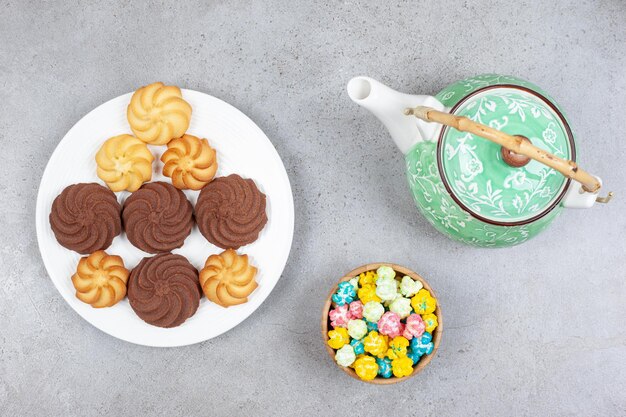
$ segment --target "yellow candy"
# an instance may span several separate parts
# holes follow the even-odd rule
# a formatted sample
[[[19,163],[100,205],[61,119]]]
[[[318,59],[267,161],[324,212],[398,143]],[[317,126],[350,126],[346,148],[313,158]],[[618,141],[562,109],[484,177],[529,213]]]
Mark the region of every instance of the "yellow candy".
[[[370,356],[366,354],[359,354],[361,355],[357,355],[356,358],[355,362],[352,363],[349,367],[354,369],[355,367],[356,362],[361,358]]]
[[[377,331],[371,331],[363,340],[364,350],[369,353],[380,358],[383,358],[387,352],[388,348],[388,337],[384,335],[380,335]]]
[[[335,349],[339,349],[349,342],[350,340],[347,329],[345,328],[338,328],[328,332],[329,339],[328,344],[331,348]]]
[[[381,302],[381,300],[376,294],[376,286],[373,284],[366,284],[361,287],[358,291],[358,297],[364,305],[365,304],[370,301]]]
[[[363,380],[370,380],[374,379],[377,375],[378,371],[378,365],[373,357],[369,356],[360,356],[355,362],[354,368],[358,376]],[[410,359],[408,360],[412,363]]]
[[[362,286],[368,285],[372,284],[373,286],[375,284],[378,277],[375,271],[368,271],[359,275],[359,284]]]
[[[438,322],[437,317],[435,314],[426,314],[421,316],[426,326],[425,331],[431,333],[438,326]]]
[[[392,371],[394,375],[399,378],[410,375],[413,371],[413,366],[412,368],[413,363],[412,359],[405,356],[397,358],[392,361]]]
[[[394,360],[398,358],[407,356],[407,349],[410,343],[405,337],[401,336],[396,336],[389,344],[389,348],[387,352],[387,358]]]
[[[419,314],[428,314],[433,312],[436,308],[436,299],[430,295],[429,291],[425,289],[420,289],[417,293],[411,300],[411,304],[415,312]]]

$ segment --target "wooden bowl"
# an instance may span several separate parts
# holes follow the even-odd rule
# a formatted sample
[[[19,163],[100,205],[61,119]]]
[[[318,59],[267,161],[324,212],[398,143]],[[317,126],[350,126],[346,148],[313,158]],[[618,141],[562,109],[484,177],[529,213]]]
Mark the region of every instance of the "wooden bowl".
[[[340,282],[347,281],[364,272],[378,269],[381,266],[388,266],[395,270],[399,274],[408,276],[415,280],[419,280],[425,289],[429,291],[433,297],[437,298],[437,305],[434,313],[437,317],[438,325],[434,330],[432,334],[434,347],[431,354],[422,356],[417,365],[411,374],[407,376],[399,378],[393,376],[390,378],[383,378],[378,376],[372,380],[365,381],[358,377],[354,369],[347,367],[342,367],[338,365],[346,374],[360,381],[374,384],[383,385],[394,384],[413,377],[428,365],[435,355],[439,346],[441,340],[443,329],[443,323],[440,303],[436,295],[428,283],[418,274],[402,266],[390,263],[370,263],[362,266],[351,271],[339,280],[339,281],[331,290],[323,307],[321,321],[321,331],[325,346],[334,364],[335,350],[328,345],[328,329],[331,328],[329,317],[332,301],[331,297],[336,291]]]

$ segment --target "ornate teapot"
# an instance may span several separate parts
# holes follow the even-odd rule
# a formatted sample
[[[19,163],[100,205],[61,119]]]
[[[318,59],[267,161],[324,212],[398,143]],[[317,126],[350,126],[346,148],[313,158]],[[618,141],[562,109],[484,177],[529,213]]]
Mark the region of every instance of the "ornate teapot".
[[[591,175],[576,166],[577,151],[572,132],[562,110],[537,86],[514,77],[489,74],[465,79],[449,86],[435,96],[410,95],[397,92],[368,77],[355,77],[347,84],[348,93],[353,101],[369,110],[381,120],[405,157],[408,180],[411,192],[420,211],[435,228],[455,240],[481,247],[504,247],[522,243],[544,230],[564,208],[589,208],[596,202],[608,202],[612,196],[597,197],[602,184],[600,178]]]

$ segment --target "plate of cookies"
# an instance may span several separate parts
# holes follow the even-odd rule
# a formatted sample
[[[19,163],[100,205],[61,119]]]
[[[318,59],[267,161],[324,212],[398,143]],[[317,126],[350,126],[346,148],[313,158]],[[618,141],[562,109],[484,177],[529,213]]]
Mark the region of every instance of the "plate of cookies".
[[[294,204],[288,176],[280,157],[268,138],[256,124],[236,108],[210,95],[156,82],[102,104],[78,121],[58,144],[45,169],[37,197],[36,226],[40,252],[49,275],[59,292],[75,311],[95,327],[117,338],[141,345],[165,347],[183,346],[211,339],[233,328],[254,312],[269,295],[283,272],[291,247],[294,225]]]

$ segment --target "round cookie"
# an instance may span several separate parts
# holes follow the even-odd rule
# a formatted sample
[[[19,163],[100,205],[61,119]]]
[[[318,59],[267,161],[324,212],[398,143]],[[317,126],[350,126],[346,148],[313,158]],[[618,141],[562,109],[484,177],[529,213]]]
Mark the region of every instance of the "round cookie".
[[[155,182],[145,184],[138,190],[129,196],[124,203],[122,214],[124,229],[129,240],[134,246],[148,253],[155,253],[168,252],[183,245],[184,241],[191,231],[193,224],[193,210],[192,206],[183,193],[172,185],[164,182]]]
[[[168,150],[163,153],[160,160],[164,163],[163,174],[171,178],[174,186],[180,189],[186,189],[199,190],[211,181],[215,175],[218,168],[215,150],[209,146],[207,139],[200,139],[196,136],[185,134],[181,138],[177,138],[170,141],[167,146]]]
[[[88,254],[108,248],[116,236],[120,234],[122,228],[120,215],[121,207],[114,193],[104,186],[94,183],[79,183],[67,187],[54,199],[49,217],[50,224],[57,240],[64,247],[82,254]]]
[[[249,264],[248,255],[238,255],[233,249],[229,249],[218,255],[211,255],[207,260],[204,267],[200,272],[199,277],[200,283],[204,293],[209,300],[223,307],[227,307],[244,303],[248,301],[248,296],[256,289],[258,285],[255,280],[257,268]]]
[[[131,135],[124,134],[112,137],[105,141],[97,153],[95,158],[97,165],[97,174],[99,178],[103,180],[112,191],[116,192],[124,190],[132,192],[136,191],[144,182],[150,181],[152,174],[152,163],[154,159],[152,154],[145,143]]]
[[[127,109],[127,117],[131,129],[137,138],[149,144],[158,145],[164,145],[172,139],[180,137],[185,133],[190,123],[192,108],[182,97],[180,88],[173,86],[165,86],[161,81],[139,88],[133,95]]]
[[[200,193],[195,208],[196,221],[200,231],[208,241],[223,249],[237,249],[244,245],[254,242],[267,222],[266,207],[266,196],[257,187],[252,179],[244,179],[238,175],[234,174],[225,177],[218,177],[204,187]]]
[[[114,305],[124,298],[126,294],[126,284],[128,280],[129,270],[125,268],[121,257],[113,255],[108,255],[104,250],[99,250],[86,257],[81,258],[78,264],[76,272],[71,279],[76,291],[76,297],[80,300],[96,308],[110,307]]]
[[[163,253],[149,258],[143,258],[131,272],[128,282],[128,301],[135,312],[144,322],[160,327],[174,327],[179,326],[190,317],[194,315],[200,304],[200,285],[198,281],[198,272],[184,256],[167,253]]]
[[[198,308],[201,292],[198,279],[198,272],[184,256],[169,253],[165,253],[150,257],[146,257],[132,270],[128,283],[128,299],[132,308],[139,317],[149,324],[160,327],[169,328],[179,326],[190,317],[194,315]]]

